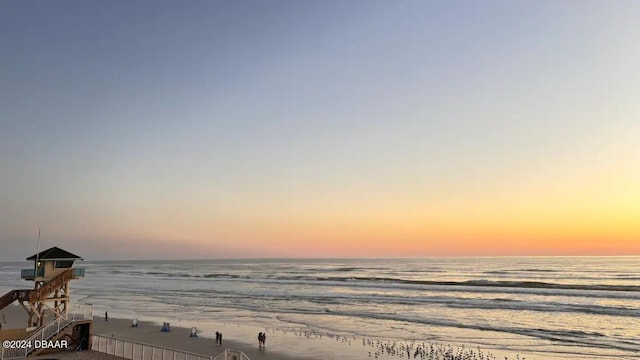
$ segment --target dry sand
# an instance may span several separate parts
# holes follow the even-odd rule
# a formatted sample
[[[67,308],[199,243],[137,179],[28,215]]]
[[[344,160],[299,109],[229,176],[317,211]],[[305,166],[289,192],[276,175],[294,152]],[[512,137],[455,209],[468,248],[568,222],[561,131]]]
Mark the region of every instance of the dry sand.
[[[214,338],[205,337],[201,335],[195,338],[188,337],[191,331],[190,328],[177,327],[171,326],[171,332],[161,332],[161,325],[155,323],[143,321],[139,321],[137,328],[131,327],[131,320],[117,319],[110,318],[107,322],[104,318],[94,317],[93,332],[94,334],[130,340],[147,344],[161,346],[174,349],[182,350],[205,355],[215,355],[227,348],[244,352],[251,360],[259,359],[266,360],[293,360],[294,358],[285,354],[277,353],[267,349],[263,350],[259,350],[257,344],[257,333],[255,345],[253,346],[235,339],[228,339],[223,336],[223,347],[215,345]]]
[[[171,332],[160,332],[161,326],[153,322],[139,321],[137,328],[131,327],[131,320],[111,318],[107,321],[102,318],[95,316],[93,326],[93,334],[123,339],[136,342],[211,356],[218,354],[226,348],[242,351],[252,360],[258,359],[267,360],[292,360],[296,358],[266,349],[259,350],[257,344],[257,338],[253,347],[246,342],[242,342],[235,339],[222,338],[224,347],[216,346],[214,339],[200,335],[194,338],[190,337],[191,328],[177,327],[171,326]],[[26,326],[27,314],[20,306],[10,306],[0,311],[0,320],[4,329],[19,328]],[[120,358],[91,351],[78,352],[69,351],[67,352],[39,356],[35,359],[54,358],[64,360],[71,359],[110,360]]]
[[[25,310],[18,305],[11,305],[1,310],[0,311],[0,322],[2,325],[3,329],[7,329],[22,328],[26,326],[27,322],[28,316]]]

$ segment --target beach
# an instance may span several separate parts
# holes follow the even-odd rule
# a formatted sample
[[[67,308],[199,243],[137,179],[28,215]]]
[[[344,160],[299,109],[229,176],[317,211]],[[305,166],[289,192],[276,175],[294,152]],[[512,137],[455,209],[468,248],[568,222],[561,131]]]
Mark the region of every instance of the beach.
[[[215,333],[209,334],[199,330],[198,337],[189,337],[192,328],[170,325],[171,332],[161,332],[162,324],[151,321],[138,321],[138,327],[132,327],[132,319],[110,318],[106,322],[103,316],[94,316],[92,333],[98,335],[151,345],[194,353],[203,355],[214,356],[226,349],[224,348],[242,351],[251,359],[276,360],[292,360],[300,358],[286,354],[283,350],[292,350],[290,349],[272,350],[269,346],[270,334],[267,334],[267,345],[262,349],[258,349],[257,336],[254,343],[250,343],[249,335],[250,328],[237,325],[221,324],[220,328],[231,330],[223,332],[223,346],[215,345]],[[0,311],[0,319],[3,315],[7,321],[2,328],[6,329],[20,328],[26,323],[26,312],[18,306],[10,306]],[[63,360],[72,359],[111,360],[119,358],[110,355],[89,351],[80,352],[72,351],[67,351],[55,354],[55,358]],[[322,346],[332,346],[335,340],[325,339],[320,345],[312,341],[306,349],[300,349],[302,358],[324,359],[331,355],[320,350]],[[51,354],[34,357],[38,359],[52,358]],[[238,337],[245,336],[240,339],[234,338],[227,338],[226,333]]]
[[[637,257],[602,258],[473,258],[286,260],[141,261],[85,262],[87,277],[72,284],[71,293],[74,302],[94,304],[94,333],[211,355],[220,350],[214,344],[215,331],[223,332],[223,346],[245,352],[252,359],[270,358],[312,360],[338,358],[350,360],[375,359],[421,358],[426,348],[442,351],[481,350],[486,358],[511,359],[566,360],[587,359],[591,360],[636,359],[639,352],[637,320],[640,316],[640,290],[637,285]],[[5,265],[1,274],[3,290],[24,287],[16,278],[19,265]],[[258,332],[267,332],[266,350],[258,350]],[[197,339],[189,338],[190,328],[196,326],[200,332]],[[170,322],[171,333],[161,333],[162,322]],[[133,318],[140,320],[140,328],[130,328]],[[104,311],[109,313],[109,322],[104,321]]]
[[[139,343],[194,353],[203,355],[214,356],[221,352],[226,348],[242,351],[252,359],[276,360],[274,359],[291,360],[295,359],[283,354],[266,350],[258,350],[257,343],[253,347],[246,343],[236,340],[223,338],[223,347],[215,345],[215,333],[208,337],[200,332],[197,337],[189,337],[192,328],[171,326],[171,332],[161,332],[162,325],[148,321],[138,321],[138,327],[131,327],[132,320],[126,319],[110,318],[107,322],[103,317],[95,316],[93,323],[93,334],[126,340]],[[27,316],[25,311],[18,306],[10,306],[0,311],[0,320],[3,314],[7,322],[3,325],[4,330],[22,327],[26,324]],[[77,358],[103,360],[117,359],[119,357],[88,351],[84,355],[74,351],[66,351],[54,356],[60,359],[73,359]],[[51,355],[40,355],[35,358],[51,358]]]
[[[161,1],[0,0],[0,303],[8,325],[22,315],[4,307],[20,303],[29,310],[29,325],[43,325],[39,339],[65,336],[86,346],[88,323],[106,348],[124,355],[125,340],[199,353],[207,360],[227,347],[247,354],[250,360],[640,360],[640,109],[636,74],[640,74],[640,1],[395,1],[391,0]],[[92,307],[92,315],[67,318],[66,309]],[[9,341],[3,358],[22,353],[21,342]],[[24,328],[2,334],[16,339],[28,333]],[[216,333],[222,333],[223,346],[216,346]]]
[[[286,333],[273,330],[267,333],[267,342],[273,337],[277,346],[298,342],[296,348],[286,347],[278,349],[264,348],[260,349],[257,345],[257,334],[255,344],[250,344],[248,337],[252,328],[239,325],[220,324],[221,327],[237,338],[223,338],[223,346],[216,345],[214,340],[215,334],[209,334],[199,330],[198,337],[190,337],[191,328],[170,325],[171,332],[161,332],[162,325],[152,321],[138,321],[138,327],[132,327],[132,319],[111,318],[106,321],[102,316],[94,316],[92,333],[110,338],[126,340],[132,342],[188,352],[208,356],[214,356],[227,349],[243,351],[250,359],[277,360],[314,359],[318,360],[334,358],[336,350],[340,349],[346,358],[405,358],[406,348],[396,348],[397,353],[391,354],[391,347],[386,345],[387,353],[382,350],[384,343],[377,341],[364,341],[355,337],[341,336],[319,336],[308,333]],[[94,360],[114,360],[120,357],[93,351],[79,351],[71,350],[56,353],[39,355],[34,359],[48,359],[71,360],[75,359]],[[26,320],[26,313],[19,306],[10,306],[0,311],[7,320],[5,328],[19,328]],[[412,358],[420,358],[413,349],[410,353]],[[300,356],[293,356],[291,352],[297,352]],[[361,349],[369,349],[365,354]],[[475,350],[467,349],[470,354]]]
[[[200,331],[197,337],[189,337],[192,328],[171,325],[171,332],[161,332],[162,324],[146,321],[138,321],[138,327],[131,327],[132,319],[111,318],[106,322],[103,317],[94,316],[93,334],[129,340],[135,342],[190,352],[204,355],[215,356],[226,348],[242,351],[251,359],[276,360],[274,359],[290,360],[294,359],[276,351],[270,351],[270,349],[258,350],[257,339],[257,333],[255,343],[252,347],[248,342],[240,341],[236,339],[223,337],[223,346],[215,345],[215,334],[204,334]]]

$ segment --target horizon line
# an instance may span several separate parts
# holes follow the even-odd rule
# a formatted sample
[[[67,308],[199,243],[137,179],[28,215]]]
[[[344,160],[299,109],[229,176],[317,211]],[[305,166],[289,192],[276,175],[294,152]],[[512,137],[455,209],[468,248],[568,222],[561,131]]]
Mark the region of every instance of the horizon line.
[[[295,260],[299,261],[312,260],[407,260],[430,259],[462,259],[503,258],[611,258],[634,257],[640,257],[640,254],[627,254],[623,255],[476,255],[462,255],[458,256],[454,255],[444,256],[408,256],[404,257],[400,256],[381,257],[377,256],[363,257],[270,257],[242,257],[196,258],[176,258],[172,259],[166,258],[149,258],[145,259],[135,258],[105,259],[84,259],[79,261],[88,262],[114,262],[123,261],[140,262],[165,261],[169,262],[182,261],[245,261],[250,260],[254,261],[275,260]],[[30,261],[23,260],[21,261],[0,261],[3,263],[22,263]]]

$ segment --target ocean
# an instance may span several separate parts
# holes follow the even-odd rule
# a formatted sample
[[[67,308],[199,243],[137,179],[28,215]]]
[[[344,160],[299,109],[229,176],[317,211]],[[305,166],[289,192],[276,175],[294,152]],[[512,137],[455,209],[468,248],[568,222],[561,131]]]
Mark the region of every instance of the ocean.
[[[336,339],[335,357],[329,348],[324,350],[326,358],[358,359],[379,358],[406,358],[409,347],[411,357],[424,357],[417,347],[433,345],[483,349],[494,354],[531,359],[640,359],[640,257],[497,257],[490,258],[334,259],[305,259],[162,261],[129,261],[81,262],[75,266],[86,268],[86,278],[72,282],[72,300],[93,304],[98,313],[109,311],[109,316],[164,321],[183,326],[193,323],[206,330],[219,325],[267,329],[272,333],[269,344],[278,344],[277,338]],[[29,267],[28,263],[2,263],[0,267],[0,289],[3,293],[11,289],[31,286],[19,278],[19,269]],[[303,351],[288,349],[306,359]],[[352,346],[355,350],[343,351],[344,346]]]

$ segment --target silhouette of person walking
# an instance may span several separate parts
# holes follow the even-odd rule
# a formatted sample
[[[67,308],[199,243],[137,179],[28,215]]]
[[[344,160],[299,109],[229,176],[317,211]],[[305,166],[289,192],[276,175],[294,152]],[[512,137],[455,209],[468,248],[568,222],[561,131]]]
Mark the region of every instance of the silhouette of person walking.
[[[259,344],[259,348],[264,348],[265,346],[266,337],[266,333],[260,332],[258,335]]]

